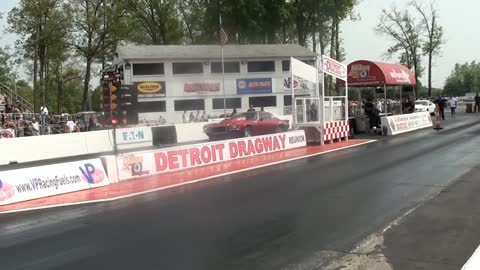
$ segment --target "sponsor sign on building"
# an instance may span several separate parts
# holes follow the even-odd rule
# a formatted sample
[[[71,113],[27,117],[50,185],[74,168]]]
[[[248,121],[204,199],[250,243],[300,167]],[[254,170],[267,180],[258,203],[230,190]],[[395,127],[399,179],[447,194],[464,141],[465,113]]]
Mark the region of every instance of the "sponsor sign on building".
[[[272,79],[270,78],[249,78],[247,79],[238,79],[236,80],[237,86],[237,93],[240,94],[251,94],[268,93],[272,93]]]
[[[382,117],[381,121],[382,123],[382,127],[387,130],[387,135],[395,135],[423,128],[432,127],[433,125],[430,113],[428,112],[418,112],[418,113],[390,116],[386,117]]]
[[[263,154],[291,149],[306,146],[306,140],[304,130],[253,137],[195,145],[191,145],[174,148],[134,153],[123,154],[117,157],[117,163],[119,171],[119,180],[125,180],[148,175],[165,173],[197,167],[242,158],[250,157]]]
[[[220,90],[220,82],[189,82],[184,84],[184,92],[189,93],[212,93],[219,92]]]
[[[295,91],[298,92],[304,92],[313,91],[315,87],[314,83],[310,82],[307,80],[299,78],[295,78],[293,81],[293,86]],[[290,78],[284,78],[282,83],[284,92],[285,91],[291,91],[291,85],[292,79]]]
[[[0,172],[0,205],[4,205],[29,200],[67,193],[108,185],[110,184],[109,180],[101,162],[100,159],[87,160],[65,163],[14,170],[4,171]]]
[[[136,82],[135,81],[134,86],[137,92],[137,94],[139,98],[160,97],[165,97],[166,95],[166,90],[165,81],[148,81],[146,82]]]

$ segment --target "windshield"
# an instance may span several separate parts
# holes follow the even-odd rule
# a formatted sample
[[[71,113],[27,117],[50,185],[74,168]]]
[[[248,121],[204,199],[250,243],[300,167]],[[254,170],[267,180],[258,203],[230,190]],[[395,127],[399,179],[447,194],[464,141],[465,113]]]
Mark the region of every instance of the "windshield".
[[[429,105],[428,101],[416,101],[415,104],[418,105],[429,106]]]

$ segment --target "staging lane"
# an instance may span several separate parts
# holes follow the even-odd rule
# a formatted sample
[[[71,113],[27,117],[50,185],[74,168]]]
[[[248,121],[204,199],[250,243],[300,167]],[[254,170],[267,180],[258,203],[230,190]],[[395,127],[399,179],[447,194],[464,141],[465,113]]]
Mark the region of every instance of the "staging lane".
[[[441,136],[425,131],[381,141],[377,143],[225,177],[220,180],[205,182],[114,202],[0,216],[0,240],[2,269],[97,269],[101,267],[111,269],[279,269],[298,263],[320,251],[346,252],[350,250],[354,244],[420,201],[435,193],[469,168],[479,157],[472,145],[480,142],[477,138],[479,127]]]

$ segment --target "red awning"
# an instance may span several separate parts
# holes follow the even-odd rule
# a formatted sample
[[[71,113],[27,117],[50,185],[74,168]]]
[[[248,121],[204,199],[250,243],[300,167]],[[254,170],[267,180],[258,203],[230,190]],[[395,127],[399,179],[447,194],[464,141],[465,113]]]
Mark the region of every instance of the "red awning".
[[[386,85],[389,86],[416,86],[416,80],[414,74],[405,66],[398,64],[385,63],[361,60],[350,63],[348,66],[348,87],[378,87]],[[344,85],[343,81],[337,79],[337,84]]]

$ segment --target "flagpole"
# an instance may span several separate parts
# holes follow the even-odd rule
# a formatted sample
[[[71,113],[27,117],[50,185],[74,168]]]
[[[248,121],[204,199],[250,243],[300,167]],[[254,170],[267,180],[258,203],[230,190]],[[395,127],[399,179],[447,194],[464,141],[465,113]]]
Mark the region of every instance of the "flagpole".
[[[224,69],[224,45],[222,41],[221,44],[221,52],[222,78],[222,88],[223,92],[224,110],[224,114],[225,118],[227,116],[226,109],[226,99],[225,86]],[[220,23],[220,27],[222,27],[222,18],[220,14],[219,19]]]

